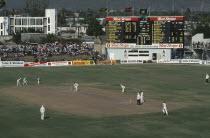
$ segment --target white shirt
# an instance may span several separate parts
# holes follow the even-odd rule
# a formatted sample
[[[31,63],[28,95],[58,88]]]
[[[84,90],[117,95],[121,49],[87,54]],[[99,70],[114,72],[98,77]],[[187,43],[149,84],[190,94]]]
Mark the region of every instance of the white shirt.
[[[126,87],[122,85],[120,86],[124,89]]]
[[[166,103],[163,103],[163,109],[166,109]]]
[[[206,79],[209,79],[209,75],[207,73],[206,75]]]
[[[141,96],[143,99],[143,92],[141,92]]]
[[[76,83],[75,82],[74,87],[78,87],[78,83]]]
[[[45,109],[43,105],[40,109],[40,112],[43,113],[45,112]]]
[[[137,94],[137,100],[141,99],[141,95],[139,94]]]

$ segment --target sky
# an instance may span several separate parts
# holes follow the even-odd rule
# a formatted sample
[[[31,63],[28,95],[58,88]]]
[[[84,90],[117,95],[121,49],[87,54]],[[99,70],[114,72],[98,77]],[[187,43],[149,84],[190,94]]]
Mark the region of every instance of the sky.
[[[174,9],[179,10],[189,8],[193,10],[198,10],[209,11],[210,9],[210,0],[49,0],[49,8],[58,8],[56,9],[65,8],[71,10],[82,9],[86,9],[90,8],[93,9],[97,9],[108,6],[111,9],[125,9],[123,8],[134,6],[135,9],[147,8],[150,7],[152,11],[153,10],[170,10],[174,8]],[[25,5],[25,1],[27,0],[5,0],[7,5],[7,8],[11,9],[16,8],[23,8]]]

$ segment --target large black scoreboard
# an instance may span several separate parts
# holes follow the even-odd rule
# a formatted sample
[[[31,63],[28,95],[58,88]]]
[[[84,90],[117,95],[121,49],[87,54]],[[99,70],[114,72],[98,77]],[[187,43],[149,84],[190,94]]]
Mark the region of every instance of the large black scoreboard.
[[[107,43],[135,43],[138,45],[148,45],[164,43],[183,43],[184,39],[184,18],[182,17],[107,17],[106,20],[106,29]]]

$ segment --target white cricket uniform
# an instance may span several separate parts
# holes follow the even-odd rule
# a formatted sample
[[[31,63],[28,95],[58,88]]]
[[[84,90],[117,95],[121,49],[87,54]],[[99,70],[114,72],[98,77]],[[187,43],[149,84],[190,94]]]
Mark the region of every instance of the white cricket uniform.
[[[40,109],[41,116],[41,120],[44,120],[45,107],[42,105],[42,107]]]
[[[38,83],[39,85],[40,83],[40,78],[37,79]]]
[[[23,85],[26,84],[27,84],[27,79],[25,77],[23,80]]]
[[[122,92],[124,93],[125,85],[124,87],[121,83]]]
[[[163,109],[162,110],[164,114],[168,115],[167,106],[166,108],[166,103],[163,103]]]
[[[143,93],[142,91],[141,94],[140,99],[141,97],[140,101],[141,99],[141,103],[145,103],[144,102],[143,96],[144,98]]]
[[[75,92],[76,91],[78,91],[78,83],[74,83]]]
[[[20,82],[21,78],[17,80],[17,86],[21,86]]]

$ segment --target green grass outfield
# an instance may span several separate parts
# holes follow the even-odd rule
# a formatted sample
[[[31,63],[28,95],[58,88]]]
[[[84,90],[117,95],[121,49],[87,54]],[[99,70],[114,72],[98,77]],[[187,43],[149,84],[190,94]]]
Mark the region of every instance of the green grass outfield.
[[[210,138],[210,84],[205,85],[205,73],[210,73],[210,66],[194,65],[157,64],[143,64],[139,65],[88,66],[56,67],[24,68],[0,68],[0,89],[15,86],[17,78],[27,77],[29,85],[37,83],[37,78],[40,77],[42,85],[51,86],[64,86],[68,85],[77,80],[82,88],[87,84],[94,83],[93,87],[115,91],[119,91],[119,83],[126,85],[126,91],[135,95],[138,91],[143,90],[148,99],[149,98],[169,102],[180,102],[189,105],[185,108],[176,110],[170,112],[170,107],[168,107],[169,112],[169,116],[163,116],[160,108],[160,112],[140,115],[115,116],[101,117],[89,117],[64,114],[48,109],[46,115],[51,117],[44,121],[40,120],[39,106],[26,103],[13,97],[0,93],[0,138],[7,138],[66,138],[128,138],[146,137],[153,138]]]

